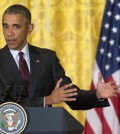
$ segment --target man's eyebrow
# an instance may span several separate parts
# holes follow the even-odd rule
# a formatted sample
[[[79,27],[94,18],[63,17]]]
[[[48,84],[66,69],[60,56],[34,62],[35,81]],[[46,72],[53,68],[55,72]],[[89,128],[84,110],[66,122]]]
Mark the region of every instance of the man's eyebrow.
[[[11,24],[14,26],[22,26],[19,24]],[[2,23],[2,25],[9,25],[6,23]]]
[[[2,23],[2,25],[9,25],[6,23]]]
[[[22,26],[19,24],[13,24],[13,26]]]

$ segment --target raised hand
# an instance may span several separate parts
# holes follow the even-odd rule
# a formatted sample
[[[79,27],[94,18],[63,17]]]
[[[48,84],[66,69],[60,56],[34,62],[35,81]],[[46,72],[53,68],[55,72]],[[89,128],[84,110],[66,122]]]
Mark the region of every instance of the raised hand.
[[[120,86],[116,85],[116,81],[112,81],[105,83],[102,81],[102,76],[100,72],[98,75],[97,90],[97,95],[99,99],[104,98],[108,98],[114,96],[115,96],[120,93],[120,91],[116,89],[120,88]]]
[[[59,80],[58,81],[56,85],[54,90],[51,95],[45,97],[45,104],[48,105],[55,104],[67,101],[76,101],[76,98],[73,97],[76,96],[77,94],[77,89],[75,88],[71,88],[72,84],[72,83],[64,85],[65,86],[60,87],[60,86],[62,82],[62,78]]]

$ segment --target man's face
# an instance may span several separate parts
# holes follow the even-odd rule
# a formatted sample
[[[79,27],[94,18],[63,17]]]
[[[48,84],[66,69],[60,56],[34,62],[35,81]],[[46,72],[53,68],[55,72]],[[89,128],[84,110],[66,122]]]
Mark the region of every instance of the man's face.
[[[23,19],[22,15],[20,14],[4,14],[2,21],[3,32],[6,42],[8,46],[8,48],[15,50],[21,50],[25,45],[27,41],[27,36],[32,30],[31,26],[32,28],[32,25],[31,24],[27,25]]]

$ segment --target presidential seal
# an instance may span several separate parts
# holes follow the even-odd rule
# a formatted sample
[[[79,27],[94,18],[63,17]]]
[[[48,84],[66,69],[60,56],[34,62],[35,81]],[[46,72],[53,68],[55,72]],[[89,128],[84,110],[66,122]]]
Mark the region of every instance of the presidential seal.
[[[25,111],[19,104],[12,102],[5,102],[7,103],[2,103],[4,104],[0,105],[0,133],[3,134],[20,134],[25,129],[27,122],[27,116]]]

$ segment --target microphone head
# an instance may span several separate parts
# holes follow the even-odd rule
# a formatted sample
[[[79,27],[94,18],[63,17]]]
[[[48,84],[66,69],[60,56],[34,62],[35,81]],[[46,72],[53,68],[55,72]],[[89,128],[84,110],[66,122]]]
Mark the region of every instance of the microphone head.
[[[29,81],[23,80],[20,85],[19,87],[21,91],[23,88],[23,90],[27,89],[29,83],[27,82]]]
[[[5,86],[5,92],[8,92],[12,90],[14,84],[15,83],[11,81],[7,81],[7,84]]]

